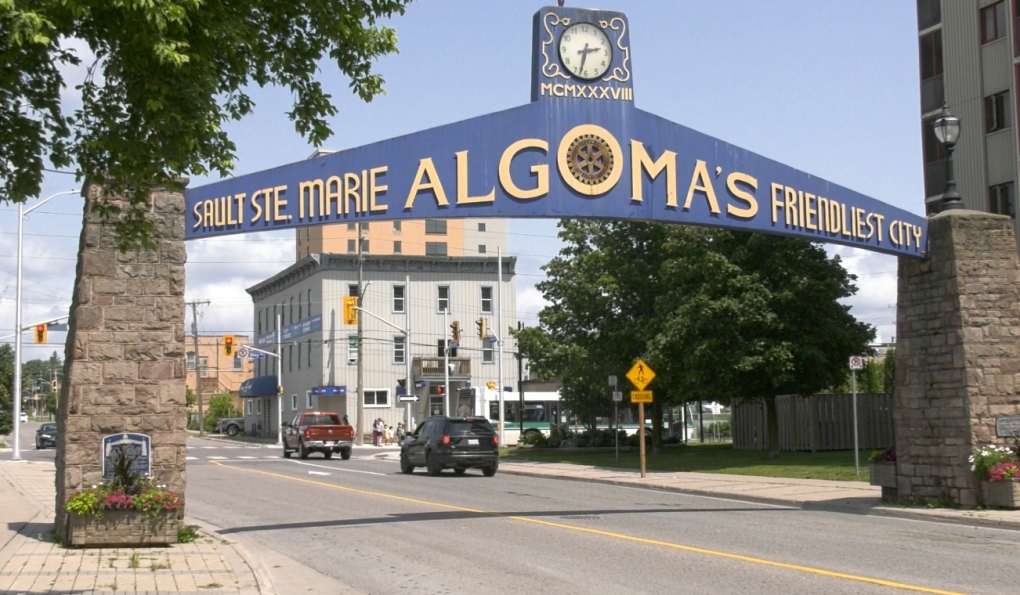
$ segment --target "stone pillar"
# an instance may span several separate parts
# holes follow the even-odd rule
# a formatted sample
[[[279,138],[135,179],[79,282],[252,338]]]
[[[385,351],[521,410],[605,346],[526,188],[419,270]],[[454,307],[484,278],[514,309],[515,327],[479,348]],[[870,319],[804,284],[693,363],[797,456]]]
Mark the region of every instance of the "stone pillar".
[[[1020,415],[1020,397],[1016,394],[1020,381],[1020,266],[1010,217],[966,210],[952,210],[931,217],[929,227],[929,254],[922,260],[899,259],[894,423],[897,455],[897,489],[900,497],[935,499],[948,494],[958,505],[975,506],[980,490],[967,460],[976,447],[991,444],[1006,445],[1005,439],[996,437],[995,418]]]
[[[103,196],[104,188],[89,184],[85,189],[85,211],[65,350],[64,381],[60,389],[57,417],[60,429],[56,457],[56,532],[67,543],[67,516],[62,506],[71,493],[102,481],[101,438],[121,431],[150,435],[152,481],[184,494],[185,480],[186,411],[184,322],[185,303],[184,195],[157,190],[150,197],[148,217],[157,229],[159,239],[154,250],[119,252],[113,225],[103,225],[90,207]],[[127,205],[122,197],[104,197],[106,204]]]

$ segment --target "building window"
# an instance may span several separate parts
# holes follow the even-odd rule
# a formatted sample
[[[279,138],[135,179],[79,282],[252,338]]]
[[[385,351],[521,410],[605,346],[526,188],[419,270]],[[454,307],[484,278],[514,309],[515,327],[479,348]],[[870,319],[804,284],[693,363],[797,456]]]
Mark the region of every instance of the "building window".
[[[1004,91],[984,98],[985,122],[985,131],[988,133],[1004,129],[1009,126],[1008,120],[1007,99],[1008,91]]]
[[[361,228],[364,232],[365,231],[369,230],[370,223],[368,222],[361,222]]]
[[[305,407],[307,409],[313,409],[313,398],[312,393],[309,389],[305,394],[306,398]]]
[[[307,364],[310,369],[312,362],[312,344],[311,339],[307,339]]]
[[[310,288],[307,293],[307,308],[308,316],[311,317],[312,315],[312,291]]]
[[[356,240],[354,239],[348,239],[347,242],[347,251],[348,253],[352,253],[356,252]]]
[[[369,253],[370,251],[370,243],[368,239],[362,239],[362,252],[365,253]]]
[[[292,346],[288,346],[288,372],[292,372],[293,370],[293,346],[291,345]]]
[[[921,113],[927,113],[941,108],[944,102],[943,65],[941,30],[920,37],[919,46],[921,78]]]
[[[393,221],[393,232],[397,232],[401,231],[401,221]]]
[[[198,361],[201,372],[202,377],[211,377],[215,374],[215,370],[210,370],[209,364],[209,360],[208,356],[200,356]]]
[[[485,224],[483,223],[479,223],[478,226],[478,231],[485,231]]]
[[[298,402],[297,395],[292,393],[291,398],[291,409],[292,411],[297,409],[298,407]]]
[[[186,370],[195,370],[195,352],[188,352],[186,355]]]
[[[289,319],[289,323],[292,324],[295,322],[293,306],[294,306],[294,298],[290,296],[289,301],[289,308],[288,313]]]
[[[918,16],[918,30],[924,30],[941,22],[941,0],[918,0],[917,4]]]
[[[426,221],[426,234],[435,235],[447,235],[447,220],[434,220],[430,219]]]
[[[364,406],[371,407],[389,407],[388,390],[366,390],[364,393]]]
[[[447,244],[444,242],[426,242],[426,255],[433,256],[447,256]]]
[[[357,364],[358,348],[358,339],[357,335],[348,335],[347,361],[348,365],[352,365]]]
[[[1005,37],[1006,33],[1006,19],[1005,2],[1001,1],[981,9],[980,15],[981,37],[981,43],[985,44],[998,39]]]
[[[402,364],[406,363],[406,339],[404,335],[393,336],[393,364]]]
[[[356,284],[349,284],[348,287],[348,296],[352,296],[357,297],[359,292],[358,291],[358,285]]]
[[[352,231],[355,230],[356,230],[356,224],[354,223],[348,223],[347,225],[347,229]]]
[[[444,350],[448,348],[450,357],[457,357],[457,348],[451,346],[451,341],[443,339],[437,341],[437,357],[444,358],[445,356]]]
[[[232,367],[233,371],[239,371],[243,370],[243,362],[241,358],[235,355],[233,359]]]
[[[298,350],[297,352],[298,370],[301,370],[302,364],[301,365],[302,359],[302,344],[298,343],[297,346]]]
[[[485,340],[487,341],[483,341],[482,352],[482,357],[483,363],[487,363],[490,364],[494,362],[494,351],[492,346],[492,342]]]
[[[486,252],[486,245],[479,245],[478,248],[478,253],[481,254],[485,254]]]
[[[402,253],[402,242],[400,241],[394,241],[393,244],[393,252],[394,254],[398,254]]]
[[[405,285],[392,285],[392,313],[403,313],[405,310]]]
[[[1007,215],[1015,218],[1015,211],[1013,197],[1014,191],[1012,182],[1008,183],[991,186],[989,189],[989,213]]]
[[[489,286],[484,286],[480,288],[481,292],[481,312],[486,313],[492,313],[493,293],[493,288]]]
[[[262,403],[263,399],[259,398],[260,399],[255,399],[256,403],[256,413],[261,415],[262,411]]]
[[[450,309],[450,286],[439,286],[437,289],[437,307],[439,314]]]

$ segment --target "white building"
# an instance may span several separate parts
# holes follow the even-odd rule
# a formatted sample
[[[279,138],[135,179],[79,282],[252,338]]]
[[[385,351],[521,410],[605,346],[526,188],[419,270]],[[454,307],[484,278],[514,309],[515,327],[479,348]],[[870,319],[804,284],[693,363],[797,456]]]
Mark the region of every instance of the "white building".
[[[445,395],[470,386],[498,386],[500,378],[498,335],[508,345],[506,329],[516,325],[515,257],[502,257],[502,285],[499,284],[499,257],[446,257],[390,255],[363,255],[363,311],[360,315],[362,338],[363,431],[370,431],[372,421],[378,418],[395,427],[409,413],[417,422],[432,414],[457,413],[445,402]],[[297,412],[308,409],[337,411],[357,427],[358,325],[344,323],[344,297],[358,294],[359,263],[357,254],[312,254],[270,278],[248,289],[254,304],[255,347],[276,354],[278,327],[281,331],[282,357],[279,362],[272,355],[256,361],[253,378],[240,389],[245,400],[245,430],[252,435],[275,437],[279,420],[290,421]],[[503,348],[502,385],[516,383],[516,359],[507,346]],[[443,350],[455,321],[460,329],[460,345],[450,352],[447,368]],[[397,399],[406,377],[409,362],[411,370],[410,394],[419,400],[408,404]],[[282,380],[282,414],[278,419],[277,366]],[[486,326],[486,338],[477,336],[481,319]],[[409,345],[403,330],[410,330]]]

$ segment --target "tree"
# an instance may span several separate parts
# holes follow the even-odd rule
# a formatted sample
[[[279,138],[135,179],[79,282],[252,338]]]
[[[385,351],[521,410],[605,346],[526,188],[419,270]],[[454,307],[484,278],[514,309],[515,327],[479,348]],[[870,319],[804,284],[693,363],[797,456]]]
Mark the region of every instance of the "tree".
[[[316,146],[333,134],[326,120],[338,112],[316,78],[322,60],[328,57],[349,80],[353,92],[365,102],[383,92],[383,78],[372,71],[373,60],[397,50],[395,30],[378,25],[376,20],[402,13],[410,0],[359,0],[278,3],[262,0],[151,2],[140,0],[97,2],[42,0],[31,2],[0,2],[0,60],[4,65],[0,79],[0,202],[21,202],[39,194],[46,161],[58,169],[74,165],[77,178],[105,185],[111,193],[125,194],[131,204],[119,221],[117,209],[101,201],[93,207],[115,224],[122,249],[154,246],[154,228],[142,207],[154,185],[179,189],[181,176],[216,172],[225,178],[234,166],[235,146],[223,131],[223,123],[252,114],[254,105],[246,90],[253,84],[286,86],[296,98],[289,116],[298,132]],[[61,101],[67,70],[84,70],[80,105],[68,115]],[[86,45],[91,56],[74,49]]]
[[[637,358],[644,356],[660,284],[661,247],[670,227],[657,224],[599,220],[561,220],[559,225],[564,247],[544,268],[547,278],[536,286],[550,304],[539,313],[540,327],[525,330],[517,335],[521,351],[529,358],[531,368],[543,377],[556,377],[562,380],[561,397],[589,429],[594,428],[594,417],[611,417],[613,406],[607,380],[609,374],[623,376]],[[653,405],[653,444],[658,445],[661,428],[661,401]]]
[[[663,297],[659,331],[652,349],[661,358],[673,357],[675,380],[679,385],[719,401],[733,397],[758,398],[774,405],[775,396],[787,394],[808,395],[840,383],[846,374],[849,356],[864,352],[875,334],[874,327],[857,321],[839,300],[855,294],[854,278],[842,268],[838,255],[829,259],[820,245],[774,235],[704,230],[698,235],[682,235],[664,248],[670,259],[663,272],[673,285]],[[779,457],[778,422],[775,405],[768,409],[769,458]]]
[[[11,397],[11,392],[14,381],[14,366],[15,356],[13,348],[8,344],[2,344],[0,348],[0,434],[7,435],[13,431],[13,401]]]
[[[240,412],[235,409],[233,405],[233,396],[229,393],[222,393],[211,396],[208,405],[205,409],[205,431],[211,431],[215,430],[216,419],[227,417],[235,417],[240,416]]]

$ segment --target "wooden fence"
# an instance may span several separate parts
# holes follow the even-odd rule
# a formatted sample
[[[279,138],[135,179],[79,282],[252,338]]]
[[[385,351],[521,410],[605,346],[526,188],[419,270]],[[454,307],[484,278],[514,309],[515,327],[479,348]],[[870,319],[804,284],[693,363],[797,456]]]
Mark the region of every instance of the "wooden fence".
[[[854,444],[852,394],[820,394],[805,397],[795,396],[781,396],[776,399],[779,424],[780,450],[812,451],[853,449]],[[861,449],[877,449],[893,447],[893,396],[889,394],[857,394],[858,444]],[[759,400],[734,401],[732,408],[733,447],[737,449],[764,450],[768,445],[765,402]]]

